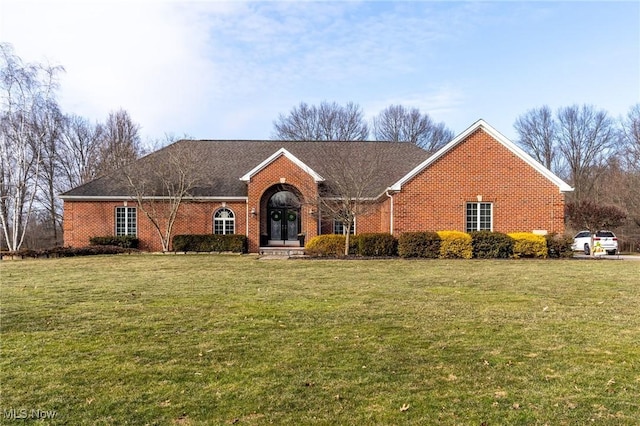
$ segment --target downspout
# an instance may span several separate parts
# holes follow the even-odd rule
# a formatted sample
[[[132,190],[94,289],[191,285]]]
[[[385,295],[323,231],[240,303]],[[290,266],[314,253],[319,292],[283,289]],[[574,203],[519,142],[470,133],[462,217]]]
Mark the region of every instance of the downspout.
[[[385,192],[385,196],[386,194],[390,199],[390,234],[393,235],[393,231],[394,231],[393,227],[394,221],[394,202],[393,195],[389,194],[388,188]]]
[[[247,196],[246,205],[246,214],[245,225],[246,229],[245,234],[248,240],[249,236],[249,207],[248,198]]]

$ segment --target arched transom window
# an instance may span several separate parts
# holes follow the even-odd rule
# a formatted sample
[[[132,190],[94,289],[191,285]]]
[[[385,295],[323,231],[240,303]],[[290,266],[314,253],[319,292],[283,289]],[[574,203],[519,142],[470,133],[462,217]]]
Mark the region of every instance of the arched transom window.
[[[235,217],[233,211],[227,208],[219,208],[214,214],[214,226],[213,233],[218,235],[235,234]]]

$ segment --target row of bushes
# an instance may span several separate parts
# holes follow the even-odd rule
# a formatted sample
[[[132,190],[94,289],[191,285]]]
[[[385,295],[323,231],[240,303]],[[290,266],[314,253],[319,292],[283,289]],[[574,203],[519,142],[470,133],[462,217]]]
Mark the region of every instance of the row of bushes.
[[[173,250],[181,252],[222,252],[247,253],[247,236],[234,234],[228,235],[204,234],[205,235],[195,234],[186,234],[184,235],[177,235],[173,237]]]
[[[99,246],[116,246],[124,248],[130,248],[137,249],[139,246],[139,240],[137,237],[129,236],[96,236],[89,239],[90,245]]]
[[[55,247],[53,248],[40,250],[24,249],[14,252],[4,252],[0,253],[3,258],[48,258],[71,257],[79,256],[102,255],[107,255],[138,252],[136,249],[128,248],[124,248],[119,246],[109,245],[90,245],[92,246],[80,247]]]
[[[350,237],[349,253],[353,255],[371,257],[399,256],[405,258],[459,258],[466,259],[477,258],[481,259],[520,258],[564,258],[573,256],[571,248],[572,239],[568,237],[553,235],[542,236],[530,233],[515,233],[507,234],[496,232],[483,231],[468,233],[456,231],[442,231],[438,232],[408,232],[400,234],[397,239],[390,234],[376,233],[355,235]],[[345,235],[321,235],[311,239],[305,247],[307,254],[314,256],[340,257],[344,255]]]

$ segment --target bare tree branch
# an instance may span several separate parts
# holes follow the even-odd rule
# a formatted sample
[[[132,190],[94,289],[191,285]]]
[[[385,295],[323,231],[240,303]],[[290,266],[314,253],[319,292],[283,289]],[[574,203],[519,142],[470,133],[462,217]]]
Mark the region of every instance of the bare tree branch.
[[[561,172],[558,154],[557,124],[554,119],[551,110],[547,105],[539,108],[530,110],[526,113],[518,117],[514,125],[519,137],[518,144],[527,152],[548,169],[557,174]]]
[[[594,181],[599,178],[598,172],[612,154],[615,148],[616,134],[612,121],[604,110],[597,110],[592,106],[584,105],[580,107],[576,105],[560,109],[558,113],[558,127],[559,149],[568,165],[571,181],[575,189],[575,197],[577,201],[589,196],[593,187]]]
[[[379,183],[377,174],[389,153],[385,148],[391,144],[378,142],[362,142],[357,144],[341,144],[340,149],[318,152],[312,161],[321,172],[324,181],[320,183],[317,191],[313,188],[307,188],[304,193],[317,195],[312,199],[306,199],[303,203],[317,206],[320,213],[319,220],[332,220],[342,223],[346,238],[345,256],[349,254],[350,235],[349,231],[355,223],[357,217],[365,216],[373,211],[379,206],[376,199]]]
[[[274,123],[274,130],[273,139],[284,140],[313,141],[329,140],[340,141],[367,140],[369,130],[360,107],[352,102],[347,103],[344,107],[334,103],[323,102],[317,107],[301,102],[299,106],[293,108],[287,117],[281,114]]]
[[[430,152],[436,151],[454,138],[454,132],[447,128],[444,123],[435,123],[428,114],[421,114],[418,108],[406,108],[401,105],[391,105],[384,110],[377,116],[373,120],[373,130],[375,139],[381,141],[404,142],[410,142]]]
[[[127,111],[121,109],[115,112],[111,112],[108,117],[104,126],[103,136],[100,153],[100,158],[98,169],[98,174],[106,174],[129,164],[139,158],[143,153],[139,132],[140,126],[133,121]]]
[[[149,220],[156,231],[161,242],[163,251],[169,251],[174,224],[179,215],[180,207],[185,198],[193,197],[194,195],[192,191],[202,184],[202,170],[204,166],[203,161],[191,147],[185,142],[177,142],[162,149],[163,152],[161,156],[154,153],[124,168],[126,180],[133,192],[139,206]],[[162,164],[158,163],[162,156]]]

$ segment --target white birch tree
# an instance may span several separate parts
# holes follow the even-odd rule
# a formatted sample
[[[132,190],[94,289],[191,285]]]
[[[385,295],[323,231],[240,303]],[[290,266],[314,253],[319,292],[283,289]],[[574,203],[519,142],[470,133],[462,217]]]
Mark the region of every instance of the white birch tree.
[[[0,43],[0,89],[1,93],[0,120],[0,222],[2,229],[4,243],[9,251],[17,251],[22,246],[29,220],[32,215],[41,176],[44,144],[50,129],[45,124],[48,112],[54,105],[57,110],[55,94],[57,87],[56,75],[61,71],[61,67],[44,66],[37,64],[25,64],[13,51],[12,47],[6,43]]]

